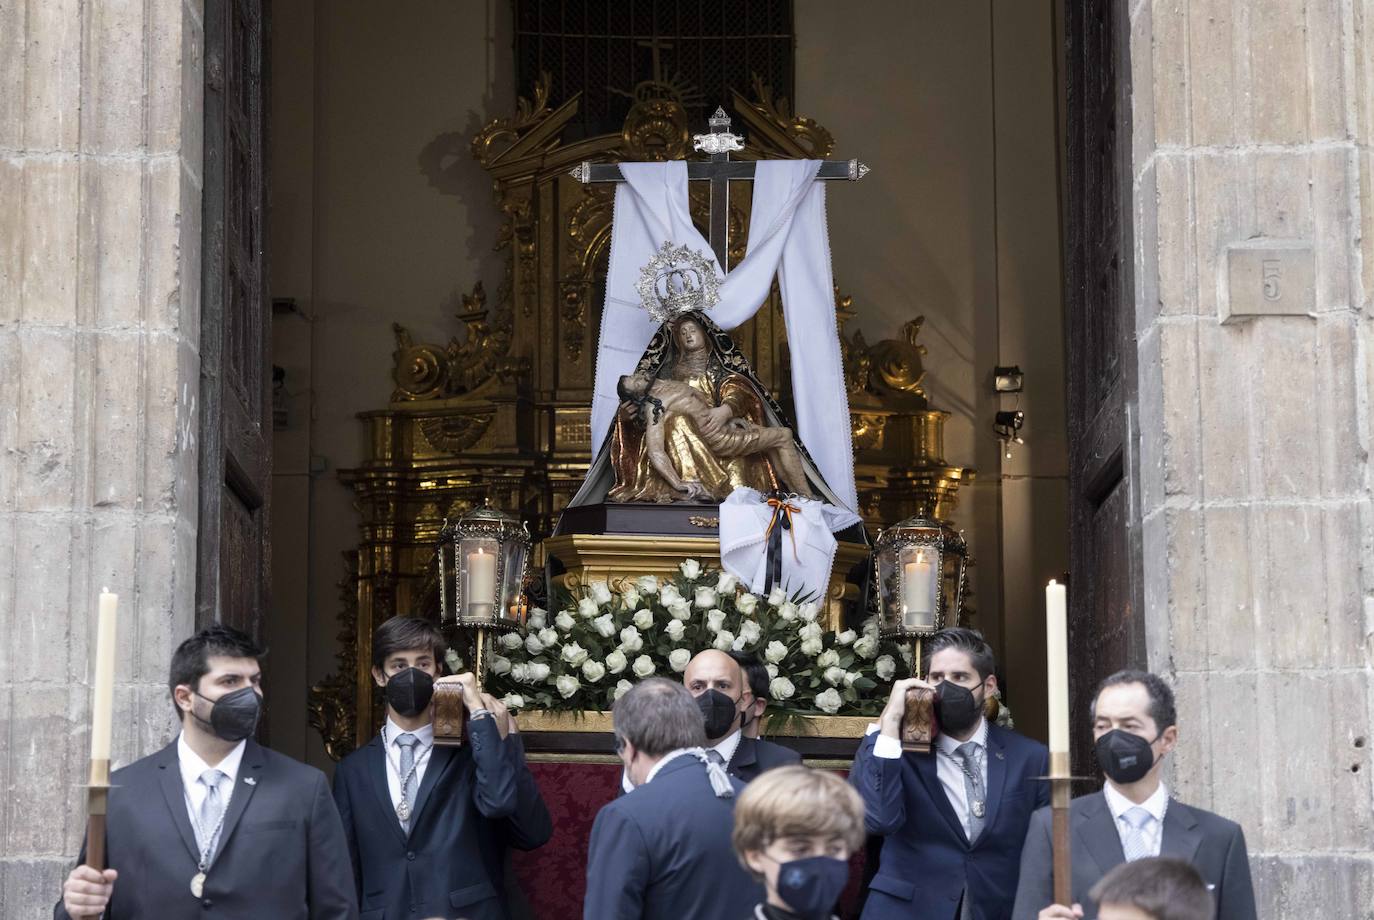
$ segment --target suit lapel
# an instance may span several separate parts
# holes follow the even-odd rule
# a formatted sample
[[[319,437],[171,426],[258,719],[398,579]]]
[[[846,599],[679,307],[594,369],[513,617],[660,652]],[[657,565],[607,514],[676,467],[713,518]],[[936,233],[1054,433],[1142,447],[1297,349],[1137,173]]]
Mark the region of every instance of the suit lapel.
[[[1085,852],[1098,866],[1100,873],[1104,874],[1125,861],[1124,853],[1116,826],[1103,794],[1098,793],[1086,798],[1076,817],[1074,830],[1084,845]]]
[[[393,833],[404,843],[407,834],[399,821],[391,795],[388,782],[387,754],[379,737],[374,737],[369,743],[366,749],[366,770],[370,785],[381,809],[384,818],[383,823],[390,826]]]
[[[262,748],[250,737],[246,743],[238,773],[230,799],[217,849],[217,854],[223,852],[227,846],[237,825],[242,817],[262,776],[265,759]]]
[[[986,762],[987,770],[986,813],[984,821],[984,834],[994,827],[1005,787],[1007,770],[1004,748],[1004,740],[996,726],[989,724],[987,735]]]
[[[452,766],[461,748],[437,744],[432,746],[429,762],[427,766],[417,795],[415,810],[409,825],[412,830],[416,827],[419,819],[433,790]]]
[[[742,736],[736,750],[727,767],[730,773],[742,779],[752,778],[756,774],[757,756],[757,743],[755,739]]]
[[[916,753],[908,755],[915,768],[918,775],[926,789],[928,797],[934,804],[936,809],[942,816],[958,839],[968,845],[968,840],[961,823],[953,810],[942,784],[939,779],[934,746],[929,754]]]
[[[193,860],[198,864],[200,857],[187,809],[185,789],[180,772],[180,765],[176,741],[172,741],[158,756],[159,780],[173,823]]]
[[[1164,857],[1172,857],[1191,863],[1202,840],[1202,834],[1198,827],[1198,823],[1191,809],[1176,800],[1170,799],[1163,821],[1160,854]]]

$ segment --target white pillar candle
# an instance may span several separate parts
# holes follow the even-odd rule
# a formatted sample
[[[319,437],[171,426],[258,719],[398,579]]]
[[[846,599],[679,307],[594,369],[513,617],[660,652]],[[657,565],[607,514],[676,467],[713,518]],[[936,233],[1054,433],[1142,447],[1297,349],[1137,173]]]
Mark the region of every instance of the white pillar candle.
[[[106,760],[110,759],[113,713],[113,691],[116,645],[116,624],[117,596],[104,589],[100,595],[93,681],[91,760]]]
[[[496,588],[495,581],[496,555],[486,553],[479,547],[477,551],[467,555],[467,589],[466,596],[468,616],[490,616],[494,610]]]
[[[903,625],[908,628],[930,627],[934,625],[934,571],[933,562],[927,561],[924,551],[917,550],[915,561],[906,563],[903,568]]]
[[[1066,588],[1051,579],[1046,589],[1046,633],[1049,719],[1049,748],[1051,752],[1067,754],[1069,750],[1069,709]]]

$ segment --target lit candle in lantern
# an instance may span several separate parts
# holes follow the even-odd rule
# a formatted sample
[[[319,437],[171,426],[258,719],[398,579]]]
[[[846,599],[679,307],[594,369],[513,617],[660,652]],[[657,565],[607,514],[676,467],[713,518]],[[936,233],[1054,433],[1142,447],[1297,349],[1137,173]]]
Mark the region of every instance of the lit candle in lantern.
[[[915,561],[905,564],[903,568],[902,591],[903,613],[903,626],[907,628],[927,628],[934,625],[934,565],[926,559],[924,550],[917,550]]]
[[[466,596],[468,616],[491,616],[495,608],[496,594],[495,576],[496,562],[495,554],[489,554],[479,547],[476,552],[467,555],[467,587]]]
[[[113,713],[113,691],[116,643],[116,625],[117,595],[102,589],[99,605],[93,686],[91,752],[91,761],[106,761],[110,760]]]
[[[1046,634],[1049,718],[1049,748],[1052,753],[1068,754],[1069,750],[1069,710],[1067,632],[1066,587],[1051,579],[1046,589]]]

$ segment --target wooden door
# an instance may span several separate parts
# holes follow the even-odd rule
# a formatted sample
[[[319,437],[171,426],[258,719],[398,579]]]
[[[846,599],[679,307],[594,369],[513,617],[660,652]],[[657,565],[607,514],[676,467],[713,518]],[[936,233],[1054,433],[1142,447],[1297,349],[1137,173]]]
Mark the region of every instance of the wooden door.
[[[201,349],[201,440],[197,596],[197,625],[217,622],[233,626],[262,639],[270,585],[269,521],[271,464],[269,299],[266,289],[265,242],[265,13],[263,0],[205,0],[205,27],[203,269]]]
[[[1073,741],[1076,776],[1097,775],[1091,763],[1091,734],[1085,717],[1097,682],[1115,670],[1145,664],[1140,558],[1135,349],[1132,269],[1128,17],[1126,0],[1085,0],[1066,4],[1067,108],[1066,305],[1068,424],[1070,463],[1070,613],[1071,700],[1075,730]]]

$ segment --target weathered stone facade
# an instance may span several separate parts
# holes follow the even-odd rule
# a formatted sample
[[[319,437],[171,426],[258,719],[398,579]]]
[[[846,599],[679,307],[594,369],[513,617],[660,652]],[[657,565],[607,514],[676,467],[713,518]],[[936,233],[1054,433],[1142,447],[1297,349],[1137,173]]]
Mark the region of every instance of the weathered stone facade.
[[[200,3],[177,0],[114,2],[0,2],[0,791],[0,916],[21,920],[48,916],[83,835],[90,695],[89,643],[99,590],[106,585],[120,596],[114,759],[121,765],[163,745],[174,729],[165,676],[170,652],[192,629],[195,584],[196,454],[201,233],[202,27]]]
[[[1262,917],[1374,917],[1374,764],[1370,757],[1374,685],[1374,512],[1369,451],[1374,409],[1374,244],[1371,143],[1374,138],[1374,5],[1263,0],[1142,2],[1130,3],[1136,301],[1145,590],[1150,667],[1171,674],[1178,689],[1182,738],[1172,775],[1179,797],[1242,822],[1248,834]],[[1227,248],[1309,245],[1316,264],[1312,315],[1266,315],[1221,323],[1237,304],[1263,296],[1263,283],[1300,283],[1302,264],[1269,252],[1269,277],[1229,277]]]

